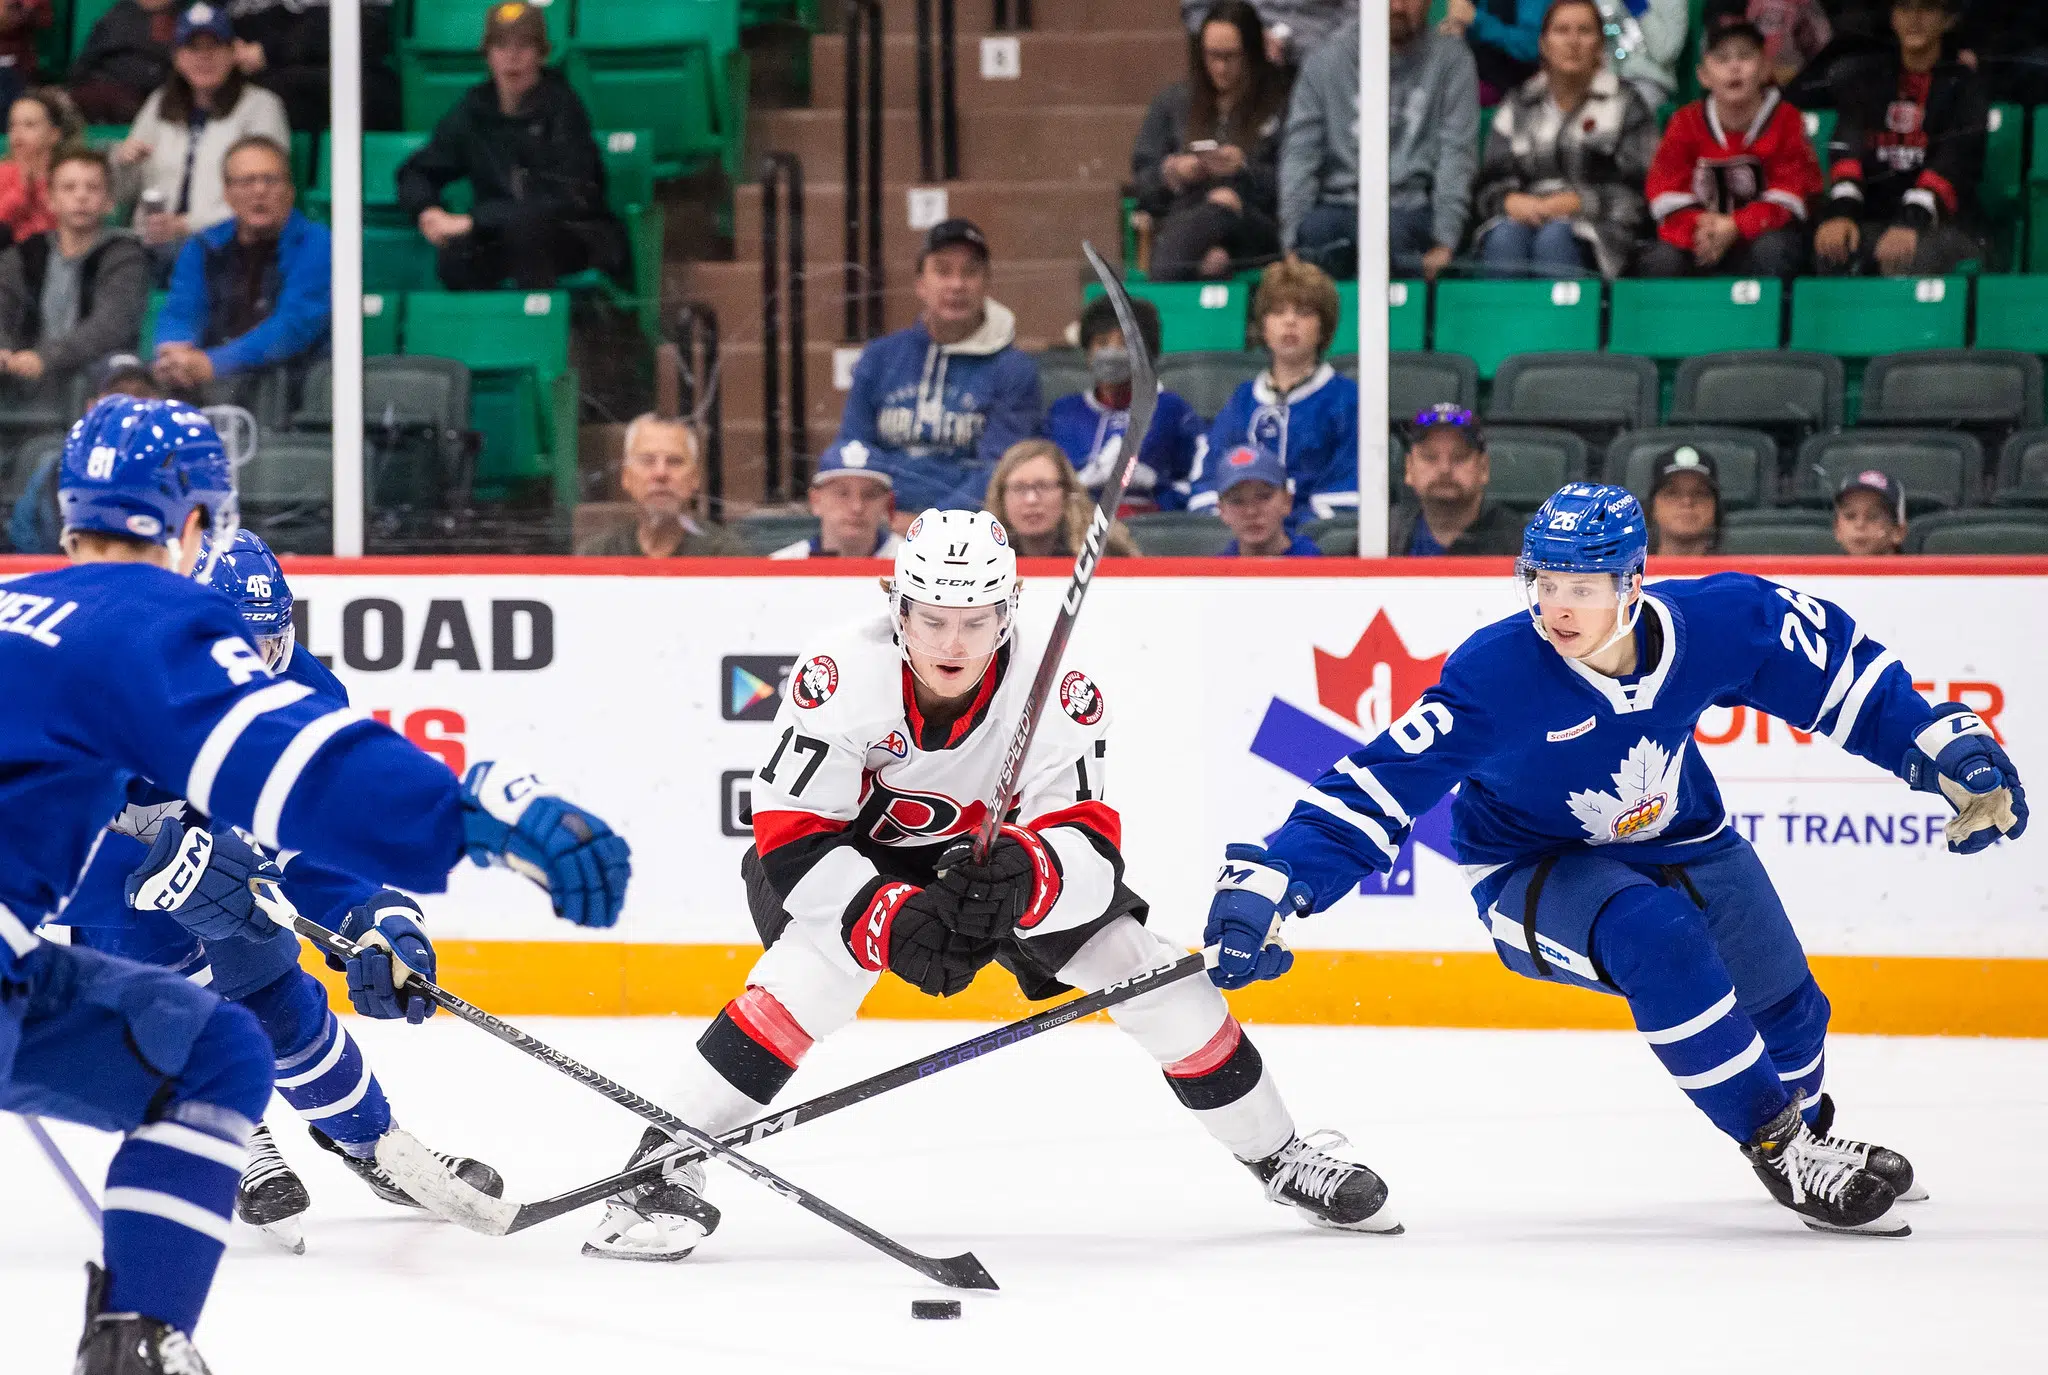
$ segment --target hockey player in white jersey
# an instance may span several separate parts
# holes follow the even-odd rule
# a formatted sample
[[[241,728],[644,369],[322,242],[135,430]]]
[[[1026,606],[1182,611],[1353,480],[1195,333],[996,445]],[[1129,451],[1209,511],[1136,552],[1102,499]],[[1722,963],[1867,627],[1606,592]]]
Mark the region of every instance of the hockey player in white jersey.
[[[1834,1105],[1822,1089],[1829,1007],[1767,873],[1724,810],[1717,784],[1693,742],[1696,723],[1708,706],[1743,704],[1829,739],[1955,807],[1948,848],[1967,855],[2024,832],[2028,810],[2017,770],[1984,721],[1959,703],[1930,706],[1913,688],[1913,676],[1840,607],[1748,574],[1667,580],[1645,589],[1646,520],[1634,496],[1619,487],[1574,482],[1553,495],[1526,528],[1518,572],[1530,609],[1478,631],[1447,659],[1439,682],[1386,731],[1321,777],[1266,844],[1228,847],[1206,937],[1222,949],[1213,977],[1226,988],[1283,975],[1293,959],[1277,938],[1278,921],[1330,906],[1368,873],[1386,871],[1410,825],[1455,786],[1451,841],[1502,962],[1521,975],[1623,996],[1652,1050],[1690,1100],[1741,1147],[1771,1195],[1817,1230],[1906,1234],[1892,1203],[1917,1193],[1911,1165],[1897,1152],[1830,1135]]]
[[[679,1116],[715,1135],[763,1114],[813,1044],[848,1023],[885,970],[939,998],[960,993],[991,960],[1003,964],[1033,1000],[1070,988],[1093,990],[1174,961],[1184,952],[1146,927],[1147,903],[1124,882],[1120,816],[1104,797],[1110,715],[1105,696],[1083,668],[1064,672],[1021,769],[1018,800],[985,864],[972,864],[969,851],[1036,666],[1015,640],[1016,560],[1003,527],[988,513],[927,510],[910,527],[887,588],[888,610],[817,646],[791,673],[775,745],[752,786],[754,843],[741,864],[751,912],[766,949],[745,984],[698,1041],[671,1105]],[[1258,1051],[1206,980],[1185,980],[1116,1007],[1110,1014],[1164,1070],[1167,1084],[1207,1131],[1260,1179],[1269,1197],[1330,1228],[1382,1232],[1400,1230],[1384,1211],[1387,1187],[1369,1168],[1325,1154],[1336,1134],[1300,1136]],[[697,1163],[613,1199],[585,1254],[647,1260],[680,1260],[717,1224]],[[675,1149],[660,1131],[648,1130],[633,1160]]]

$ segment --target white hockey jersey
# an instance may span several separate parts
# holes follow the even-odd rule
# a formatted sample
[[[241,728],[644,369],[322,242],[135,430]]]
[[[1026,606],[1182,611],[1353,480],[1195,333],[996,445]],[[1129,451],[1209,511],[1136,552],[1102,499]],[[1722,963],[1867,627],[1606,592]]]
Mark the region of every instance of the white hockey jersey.
[[[1038,647],[1004,646],[965,713],[948,728],[927,723],[917,709],[909,671],[894,642],[891,621],[882,614],[804,656],[790,676],[777,720],[778,741],[752,786],[753,827],[760,864],[791,919],[817,927],[820,945],[841,947],[841,923],[888,881],[929,885],[942,851],[978,829],[1036,666]],[[1009,818],[1043,835],[1062,871],[1059,897],[1026,937],[1092,930],[1108,915],[1144,907],[1121,883],[1121,819],[1104,798],[1108,711],[1103,694],[1086,672],[1069,668],[1046,706],[1022,771],[1018,803]]]

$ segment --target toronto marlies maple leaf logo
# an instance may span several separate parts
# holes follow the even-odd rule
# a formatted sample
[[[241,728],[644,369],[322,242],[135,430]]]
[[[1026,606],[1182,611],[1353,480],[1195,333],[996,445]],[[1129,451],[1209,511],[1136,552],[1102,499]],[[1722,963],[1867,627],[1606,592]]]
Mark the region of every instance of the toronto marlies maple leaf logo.
[[[1618,771],[1612,775],[1617,791],[1610,793],[1591,790],[1569,794],[1568,805],[1593,844],[1645,841],[1663,832],[1676,815],[1678,791],[1683,761],[1683,747],[1675,754],[1645,736],[1629,752]]]

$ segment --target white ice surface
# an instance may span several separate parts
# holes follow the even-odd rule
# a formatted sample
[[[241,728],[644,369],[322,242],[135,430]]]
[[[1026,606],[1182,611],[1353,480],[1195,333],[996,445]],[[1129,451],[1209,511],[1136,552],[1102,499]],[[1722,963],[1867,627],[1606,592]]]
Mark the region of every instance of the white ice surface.
[[[1075,1375],[1269,1371],[1644,1372],[1811,1368],[1841,1373],[2048,1371],[2048,1170],[2048,1042],[1836,1038],[1829,1075],[1846,1131],[1908,1152],[1932,1191],[1906,1241],[1814,1235],[1770,1202],[1734,1150],[1672,1088],[1641,1043],[1623,1034],[1258,1028],[1256,1035],[1304,1127],[1339,1126],[1389,1182],[1405,1237],[1319,1233],[1279,1208],[1184,1115],[1141,1053],[1106,1026],[1070,1027],[762,1144],[760,1158],[884,1231],[934,1255],[973,1249],[1004,1290],[966,1295],[962,1322],[913,1322],[909,1300],[946,1293],[726,1170],[711,1172],[724,1227],[682,1265],[630,1265],[578,1257],[590,1211],[502,1240],[475,1236],[380,1205],[276,1107],[270,1119],[315,1197],[301,1259],[238,1227],[198,1337],[216,1375],[358,1375],[359,1371],[662,1375],[731,1371]],[[521,1199],[554,1193],[616,1167],[639,1132],[634,1118],[445,1015],[420,1028],[354,1022],[406,1125],[430,1145],[491,1160]],[[78,1328],[82,1264],[98,1243],[18,1122],[0,1120],[0,1172],[10,1201],[0,1235],[0,1370],[30,1375],[67,1371]],[[534,1019],[531,1031],[657,1097],[701,1022]],[[965,1037],[965,1024],[867,1023],[817,1048],[792,1089],[804,1096]],[[113,1142],[60,1124],[54,1131],[95,1186]]]

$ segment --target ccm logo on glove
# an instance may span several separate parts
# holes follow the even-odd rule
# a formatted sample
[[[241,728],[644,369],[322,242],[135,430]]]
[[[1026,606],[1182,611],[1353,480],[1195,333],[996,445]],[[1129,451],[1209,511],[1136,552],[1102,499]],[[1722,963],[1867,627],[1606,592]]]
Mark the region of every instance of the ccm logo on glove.
[[[207,869],[213,850],[212,835],[202,827],[192,827],[187,831],[172,865],[146,877],[138,886],[132,902],[135,907],[167,912],[180,909],[194,890],[198,879]]]

